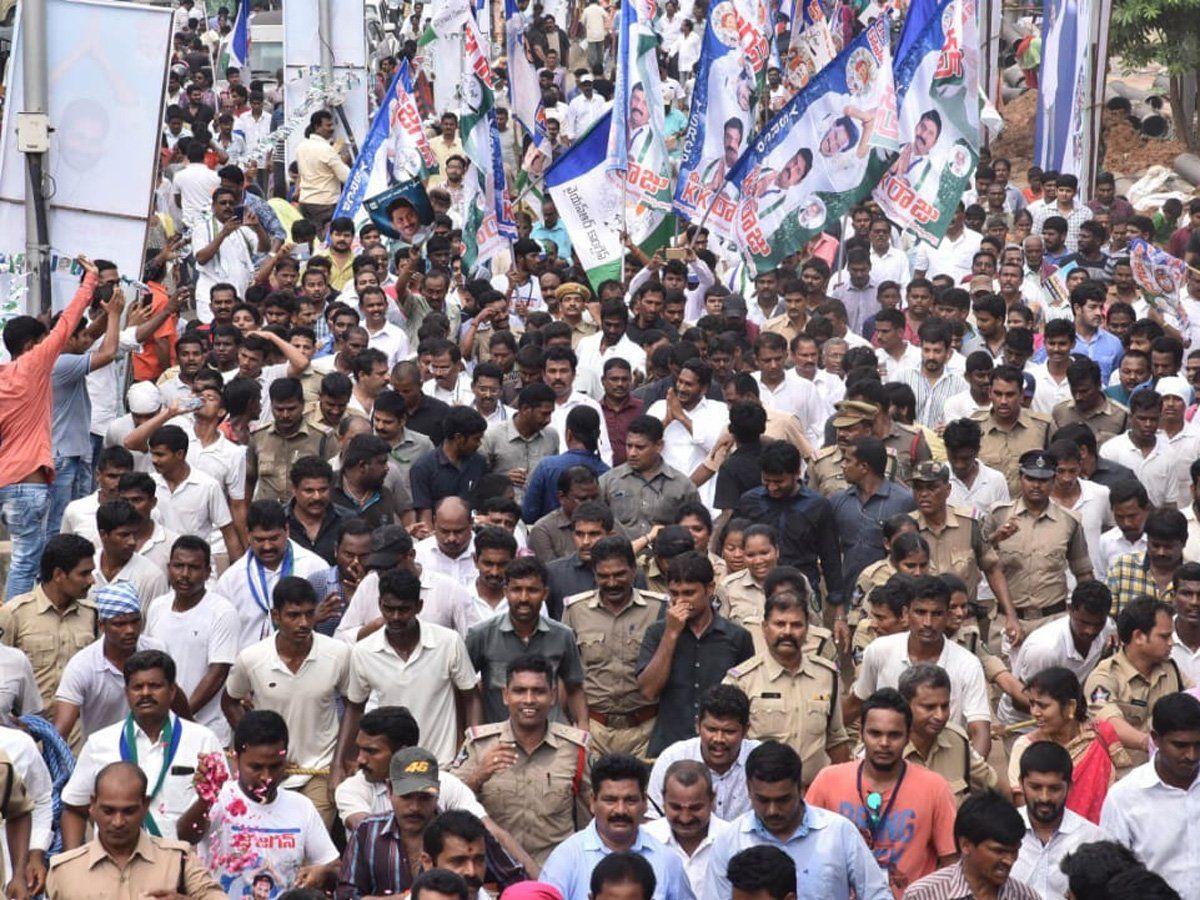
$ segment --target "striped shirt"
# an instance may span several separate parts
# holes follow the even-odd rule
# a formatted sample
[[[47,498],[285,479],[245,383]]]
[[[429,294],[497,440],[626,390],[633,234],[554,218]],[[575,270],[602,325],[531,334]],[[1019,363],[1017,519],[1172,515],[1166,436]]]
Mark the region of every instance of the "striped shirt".
[[[970,389],[962,376],[945,369],[937,380],[931,385],[926,377],[922,367],[904,370],[897,380],[911,387],[916,397],[916,423],[934,430],[943,423],[945,406],[948,399],[963,391]]]
[[[953,865],[939,870],[913,883],[903,894],[903,900],[972,900],[975,896],[967,881],[963,868],[963,863],[959,861]],[[1023,883],[1009,878],[997,893],[997,900],[1042,900],[1038,893]]]
[[[335,897],[339,900],[351,898],[402,893],[410,889],[415,876],[410,867],[398,823],[393,812],[385,815],[367,818],[357,826],[351,835],[340,866]]]

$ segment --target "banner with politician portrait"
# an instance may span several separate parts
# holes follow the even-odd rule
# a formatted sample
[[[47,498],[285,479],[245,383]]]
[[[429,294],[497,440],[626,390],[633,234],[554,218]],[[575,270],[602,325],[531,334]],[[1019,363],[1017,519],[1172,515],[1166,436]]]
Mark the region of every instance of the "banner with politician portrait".
[[[726,177],[740,192],[735,215],[735,239],[745,259],[759,272],[777,267],[786,256],[796,252],[861,201],[876,183],[888,160],[879,145],[887,146],[894,137],[895,112],[886,18],[881,17],[861,34],[781,110],[754,140]]]
[[[744,151],[758,115],[770,53],[771,20],[769,7],[765,0],[720,0],[709,15],[698,65],[687,129],[684,133],[680,167],[673,208],[691,222],[705,221],[707,228],[724,239],[732,239],[734,215],[737,205],[736,192],[726,185],[726,174]]]
[[[935,7],[913,4],[901,38],[894,74],[899,96],[900,150],[872,195],[886,216],[898,226],[935,245],[942,239],[976,168],[981,138],[979,76],[980,53],[976,17],[976,0],[944,0]]]

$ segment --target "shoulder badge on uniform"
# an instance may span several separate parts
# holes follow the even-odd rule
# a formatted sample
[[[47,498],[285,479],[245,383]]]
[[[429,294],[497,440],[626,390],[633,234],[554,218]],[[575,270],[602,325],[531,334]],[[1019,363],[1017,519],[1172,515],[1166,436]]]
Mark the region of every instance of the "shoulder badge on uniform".
[[[552,722],[550,725],[551,729],[556,735],[580,746],[587,747],[590,741],[590,737],[589,733],[566,724]]]
[[[824,459],[838,452],[839,448],[835,445],[823,448],[818,451],[815,457],[816,460]]]
[[[70,851],[64,851],[51,858],[49,865],[50,870],[60,866],[86,853],[89,845],[86,843]]]
[[[271,427],[273,423],[271,421],[266,423],[258,424],[251,427],[250,434],[254,435],[265,431]]]
[[[467,742],[474,741],[493,736],[499,733],[503,727],[503,722],[468,727],[466,731]]]
[[[828,670],[832,673],[837,674],[838,670],[838,666],[824,656],[809,654],[806,658],[815,664]]]
[[[643,599],[650,600],[655,600],[664,603],[668,602],[669,598],[666,593],[644,589],[637,589],[639,594]]]
[[[1100,704],[1107,703],[1111,698],[1111,694],[1108,690],[1101,686],[1097,686],[1092,692],[1089,698],[1090,703]]]
[[[764,659],[762,655],[757,655],[729,669],[727,674],[735,678],[739,678],[748,674],[758,667],[763,664]]]
[[[563,601],[564,609],[571,606],[574,603],[590,597],[596,593],[596,589],[593,589],[581,592],[565,597]]]

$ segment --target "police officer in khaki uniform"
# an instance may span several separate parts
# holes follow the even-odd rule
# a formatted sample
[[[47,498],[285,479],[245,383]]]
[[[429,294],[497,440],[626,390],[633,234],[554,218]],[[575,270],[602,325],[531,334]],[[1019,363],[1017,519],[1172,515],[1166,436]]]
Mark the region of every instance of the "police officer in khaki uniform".
[[[913,494],[919,510],[914,514],[919,532],[929,546],[930,574],[953,573],[967,585],[969,602],[975,602],[981,572],[985,575],[996,599],[995,604],[1004,613],[1007,625],[1014,635],[1018,629],[1017,617],[1010,600],[1007,582],[994,547],[984,540],[982,526],[967,510],[949,507],[947,503],[950,492],[950,470],[947,464],[930,461],[917,465],[913,477]],[[989,602],[985,617],[981,616],[982,621],[988,622],[996,608]]]
[[[302,390],[298,379],[277,379],[269,388],[273,421],[253,429],[248,443],[246,460],[247,486],[253,487],[253,500],[271,499],[286,503],[292,492],[288,474],[293,463],[303,456],[317,456],[323,459],[329,458],[331,444],[336,442],[330,434],[322,432],[305,420]]]
[[[591,549],[591,564],[596,580],[597,589],[566,597],[562,622],[574,630],[585,672],[584,688],[590,720],[590,742],[597,754],[620,753],[645,756],[657,711],[657,704],[647,704],[637,688],[636,666],[643,636],[648,628],[662,616],[666,601],[665,595],[635,589],[633,585],[637,571],[633,549],[627,538],[612,536],[599,540]]]
[[[1051,437],[1055,431],[1069,424],[1078,423],[1087,424],[1095,435],[1098,446],[1116,435],[1124,433],[1128,426],[1129,411],[1127,407],[1104,395],[1100,366],[1090,359],[1074,359],[1068,367],[1066,376],[1073,399],[1061,401],[1051,411],[1052,426]]]
[[[1126,605],[1117,616],[1118,636],[1122,646],[1118,652],[1099,663],[1086,680],[1084,691],[1093,717],[1111,724],[1129,753],[1133,766],[1142,765],[1148,758],[1151,715],[1155,701],[1166,695],[1190,688],[1194,685],[1171,657],[1173,637],[1173,610],[1167,603],[1142,596]]]
[[[767,593],[765,577],[770,573],[779,571],[777,537],[769,526],[757,525],[749,527],[744,536],[744,545],[751,547],[753,564],[739,572],[728,575],[718,584],[715,595],[719,614],[747,629],[752,636],[756,652],[761,655],[767,652],[762,626]],[[830,630],[819,625],[810,625],[807,629],[803,652],[809,655],[822,657],[836,663],[838,659],[838,650]],[[820,613],[811,606],[814,596],[806,577],[798,571],[787,568],[794,573],[794,581],[777,580],[775,590],[789,590],[805,599],[811,612]]]
[[[775,739],[790,745],[801,755],[806,784],[825,764],[850,760],[851,741],[843,726],[838,671],[835,663],[804,652],[809,616],[808,599],[791,592],[778,592],[768,599],[762,629],[766,650],[730,669],[724,681],[744,691],[752,703],[748,736],[761,740]]]
[[[1017,462],[1026,451],[1043,450],[1047,447],[1051,422],[1047,416],[1022,408],[1024,381],[1022,372],[1011,366],[1003,365],[993,369],[991,393],[992,406],[990,410],[977,412],[972,417],[980,426],[982,435],[978,460],[1004,473],[1009,485],[1010,495],[1018,495],[1020,482]]]
[[[25,653],[32,665],[44,706],[43,714],[53,719],[53,701],[65,664],[77,652],[95,641],[97,636],[96,610],[85,598],[94,582],[94,544],[81,536],[59,534],[48,541],[41,557],[39,582],[31,593],[18,596],[0,607],[0,641]]]
[[[663,442],[662,422],[648,416],[638,416],[630,425],[627,435],[626,462],[602,475],[599,480],[600,498],[611,509],[619,530],[632,540],[648,534],[655,525],[664,525],[674,521],[674,511],[685,502],[699,500],[699,494],[688,473],[683,473],[667,464],[662,456]]]
[[[930,663],[918,663],[908,669],[899,678],[898,689],[912,710],[913,720],[903,757],[906,761],[919,764],[945,777],[958,805],[973,791],[994,788],[998,780],[996,771],[973,748],[965,731],[949,722],[951,684],[948,673],[941,667]]]
[[[835,404],[835,415],[832,421],[836,436],[836,445],[819,450],[807,471],[808,486],[827,497],[848,486],[842,471],[842,460],[847,446],[858,437],[870,437],[879,409],[876,405],[862,401],[842,400]],[[895,455],[889,455],[888,477],[893,478],[895,470]]]
[[[1034,450],[1021,455],[1019,462],[1019,498],[996,506],[988,517],[984,531],[993,547],[999,552],[1000,562],[1023,634],[1028,636],[1039,624],[1066,612],[1067,585],[1066,572],[1069,568],[1078,582],[1094,578],[1091,561],[1081,524],[1071,513],[1050,502],[1050,485],[1056,473],[1057,461],[1049,452]]]
[[[590,821],[590,765],[587,733],[560,723],[549,723],[549,713],[556,700],[557,687],[551,663],[540,657],[524,656],[509,664],[504,699],[510,713],[509,720],[466,729],[464,748],[450,769],[473,790],[492,820],[522,841],[522,846],[540,866],[556,846]]]
[[[206,900],[225,900],[226,895],[195,856],[191,846],[183,841],[152,837],[141,830],[141,823],[148,809],[146,775],[132,762],[116,762],[102,769],[96,779],[91,815],[97,826],[97,837],[74,850],[59,854],[51,861],[45,893],[50,900],[89,900],[98,896],[111,900],[141,900],[148,897],[185,897]]]

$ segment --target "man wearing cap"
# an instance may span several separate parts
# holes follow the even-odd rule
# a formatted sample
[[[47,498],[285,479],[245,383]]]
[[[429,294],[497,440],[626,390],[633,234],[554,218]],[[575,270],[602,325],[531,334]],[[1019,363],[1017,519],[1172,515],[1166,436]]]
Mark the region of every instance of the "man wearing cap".
[[[914,469],[912,483],[917,509],[913,516],[917,523],[919,533],[929,545],[930,574],[951,573],[961,578],[967,586],[969,602],[975,602],[981,571],[985,575],[1005,620],[1005,629],[1012,641],[1020,634],[1019,621],[1009,595],[1008,585],[994,546],[985,540],[982,526],[969,510],[949,507],[948,500],[951,491],[949,465],[927,460]]]
[[[439,772],[438,760],[430,753],[417,746],[397,751],[392,757],[389,770],[391,813],[365,819],[352,831],[339,869],[337,897],[358,897],[398,895],[408,891],[416,875],[423,849],[422,834],[438,812]]]
[[[589,127],[603,115],[606,102],[594,92],[594,76],[590,73],[585,73],[579,77],[577,81],[579,92],[568,104],[566,120],[563,124],[563,132],[574,142],[585,133]],[[564,253],[560,250],[560,254],[569,259],[569,249]]]
[[[576,282],[568,282],[559,286],[555,293],[558,303],[557,318],[571,326],[571,348],[576,351],[581,340],[598,332],[599,328],[592,318],[586,307],[586,303],[591,297],[591,292],[587,287]]]
[[[1006,365],[1000,365],[992,371],[991,410],[975,413],[972,419],[978,423],[982,433],[978,460],[1002,472],[1008,481],[1010,494],[1016,495],[1020,489],[1021,478],[1018,473],[1017,459],[1024,459],[1025,451],[1044,450],[1047,445],[1051,424],[1048,418],[1023,407],[1024,377],[1021,371]]]
[[[844,400],[836,403],[832,424],[836,432],[836,445],[822,449],[810,465],[807,474],[808,485],[827,498],[848,487],[842,465],[846,448],[856,439],[871,436],[879,407],[866,401]],[[895,479],[897,459],[894,451],[889,449],[886,477],[889,481]]]
[[[1094,576],[1082,525],[1071,513],[1050,502],[1050,489],[1057,470],[1057,459],[1044,450],[1029,450],[1019,458],[1019,497],[1014,501],[997,505],[989,515],[984,528],[988,540],[998,552],[1002,569],[1023,637],[1045,621],[1066,612],[1067,583],[1065,570],[1070,569],[1078,582],[1091,580]]]
[[[82,739],[119,720],[128,710],[123,685],[123,673],[126,662],[136,651],[165,649],[159,641],[143,635],[142,603],[134,585],[126,581],[118,581],[95,590],[92,596],[99,623],[100,637],[71,657],[64,668],[55,695],[54,724],[60,735],[66,740],[81,719]]]

